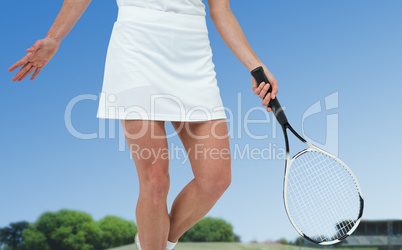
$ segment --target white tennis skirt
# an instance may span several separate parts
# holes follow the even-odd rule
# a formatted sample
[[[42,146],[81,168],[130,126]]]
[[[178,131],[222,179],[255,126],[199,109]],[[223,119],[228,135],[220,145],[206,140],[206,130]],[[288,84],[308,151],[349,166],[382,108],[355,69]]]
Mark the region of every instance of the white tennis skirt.
[[[118,18],[114,25],[107,52],[102,90],[100,97],[97,117],[108,119],[184,121],[200,121],[226,118],[216,78],[206,23],[205,16],[180,14],[130,6],[120,6],[118,14]]]

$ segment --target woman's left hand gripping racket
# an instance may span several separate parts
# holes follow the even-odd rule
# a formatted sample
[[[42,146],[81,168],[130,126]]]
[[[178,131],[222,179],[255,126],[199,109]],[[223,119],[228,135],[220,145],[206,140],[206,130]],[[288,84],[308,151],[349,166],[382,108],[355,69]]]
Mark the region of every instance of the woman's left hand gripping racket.
[[[276,118],[282,127],[285,139],[286,149],[286,160],[283,195],[285,208],[288,216],[292,224],[299,234],[305,238],[315,243],[323,245],[329,245],[337,243],[343,240],[355,231],[362,217],[364,202],[358,182],[351,170],[341,160],[308,142],[295,131],[288,122],[284,112],[277,98],[271,100],[269,104]],[[291,158],[289,152],[289,145],[287,133],[287,128],[301,141],[308,147]],[[250,72],[259,85],[262,82],[269,83],[261,66]]]

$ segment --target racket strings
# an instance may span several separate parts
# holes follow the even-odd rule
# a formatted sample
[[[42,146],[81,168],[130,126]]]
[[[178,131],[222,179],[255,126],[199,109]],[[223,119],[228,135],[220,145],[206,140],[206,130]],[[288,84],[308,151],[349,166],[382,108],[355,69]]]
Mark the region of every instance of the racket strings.
[[[318,151],[307,151],[294,159],[288,170],[285,184],[286,186],[287,207],[290,216],[296,225],[304,234],[312,239],[320,242],[338,239],[347,234],[353,227],[357,221],[360,209],[360,201],[358,189],[353,177],[345,167],[333,158]]]
[[[311,177],[310,181],[323,183],[325,181],[319,173],[319,172],[313,170],[312,166],[322,165],[331,166],[332,162],[328,162],[330,158],[325,157],[324,159],[318,159],[322,157],[316,156],[306,161],[306,159],[302,159],[302,167],[310,166],[309,170]],[[332,176],[333,178],[326,179],[331,182],[330,185],[326,185],[322,186],[319,190],[319,197],[331,196],[333,198],[335,194],[333,189],[328,188],[334,185],[333,180],[340,179],[339,172],[335,172]],[[329,204],[328,199],[319,204],[315,204],[319,206],[317,208],[320,213],[324,213],[327,208],[334,204]],[[318,217],[315,217],[314,224],[314,229],[318,230],[319,229],[317,225],[319,225]],[[336,237],[338,238],[345,234],[344,230],[340,230],[336,233]],[[334,215],[339,218],[341,216],[339,210],[334,210]],[[327,237],[320,235],[319,238],[323,241],[327,240]],[[310,196],[309,202],[310,200],[310,205],[314,205],[314,203]],[[344,224],[343,221],[337,225],[338,229],[340,224]],[[341,182],[336,184],[342,184]],[[344,229],[344,226],[340,227]],[[346,228],[347,226],[349,224],[346,224]]]
[[[335,180],[342,178],[341,173],[344,173],[340,171],[334,171],[333,174],[333,178],[328,178],[332,185],[325,185],[320,194],[324,196],[325,195],[330,195],[332,198],[335,195],[334,190],[329,188],[330,187],[337,184],[340,185],[344,185],[346,183],[344,182],[340,182],[334,183],[334,179]],[[311,159],[311,163],[315,166],[320,165],[324,165],[330,167],[336,167],[335,163],[338,163],[335,161],[330,161],[331,158],[325,156],[323,160],[318,161],[318,158],[322,158],[323,157],[316,156]],[[344,221],[341,221],[343,222],[337,224],[337,226],[339,230],[336,234],[337,239],[338,238],[342,236],[349,231],[351,227],[349,229],[350,223],[344,223]],[[319,175],[318,172],[314,172],[315,176],[317,177],[317,181],[323,182],[327,180],[322,179],[322,175]],[[320,207],[321,211],[322,210],[326,208],[330,205],[329,202],[324,202]],[[332,211],[337,213],[335,215],[339,218],[342,216],[339,210]],[[305,162],[302,164],[310,164],[309,162]],[[345,232],[344,227],[348,230]],[[346,187],[342,186],[341,188],[345,188]],[[340,230],[339,226],[341,226]]]
[[[311,223],[311,229],[317,232],[323,231],[321,229],[320,231],[318,217],[314,216],[313,218],[308,218],[307,219],[306,214],[301,214],[301,219],[305,221],[309,219],[310,219]],[[300,192],[304,197],[308,197],[306,201],[305,199],[303,203],[304,209],[309,211],[311,210],[314,203],[311,198],[311,196],[307,196],[305,192]],[[317,210],[321,213],[323,213],[325,208],[329,206],[327,201],[326,203],[317,204],[320,206],[315,209]],[[314,172],[311,175],[311,181],[315,182],[319,181],[323,181],[322,180],[319,175]],[[320,197],[324,194],[328,194],[331,190],[328,190],[324,185],[324,188],[320,190],[319,195]],[[327,239],[328,238],[322,235],[318,235],[320,241],[326,241]],[[298,206],[300,206],[301,205],[299,201]],[[317,162],[313,161],[315,165]],[[339,234],[338,237],[340,236]]]
[[[322,176],[319,175],[317,171],[312,172],[311,164],[315,165],[315,166],[319,164],[327,164],[324,160],[318,161],[317,158],[319,157],[315,157],[311,159],[307,163],[305,159],[302,160],[302,167],[310,166],[311,167],[307,169],[307,173],[309,173],[311,177],[310,181],[315,182],[321,182],[323,181]],[[321,186],[323,187],[319,190],[318,197],[323,196],[323,194],[327,194],[333,195],[332,189],[328,189],[328,187],[332,185],[328,185],[324,186]],[[317,204],[320,206],[316,208],[322,213],[325,208],[329,206],[327,201],[326,203]],[[317,217],[313,217],[313,229],[319,232],[318,228],[319,222],[318,224]],[[309,197],[308,201],[310,205],[309,210],[311,210],[311,205],[315,205],[312,201],[311,196],[307,196],[304,192],[302,196]],[[319,236],[321,240],[325,240],[327,238],[325,237]],[[306,216],[301,217],[305,220],[306,220]],[[337,175],[333,177],[337,178]],[[337,216],[339,216],[339,213],[337,213]],[[332,177],[331,179],[328,180],[332,180]]]

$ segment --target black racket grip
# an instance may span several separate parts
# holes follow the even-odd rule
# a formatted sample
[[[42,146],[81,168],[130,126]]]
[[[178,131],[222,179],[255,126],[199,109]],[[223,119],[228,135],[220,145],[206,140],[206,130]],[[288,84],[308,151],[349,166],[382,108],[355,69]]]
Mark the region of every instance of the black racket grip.
[[[279,102],[277,97],[274,98],[276,99],[271,99],[268,105],[272,110],[278,122],[282,125],[284,125],[288,123],[287,118]],[[257,82],[259,86],[262,82],[269,83],[269,82],[266,76],[262,67],[261,66],[251,71],[251,75],[254,77]],[[272,91],[271,85],[267,93]]]

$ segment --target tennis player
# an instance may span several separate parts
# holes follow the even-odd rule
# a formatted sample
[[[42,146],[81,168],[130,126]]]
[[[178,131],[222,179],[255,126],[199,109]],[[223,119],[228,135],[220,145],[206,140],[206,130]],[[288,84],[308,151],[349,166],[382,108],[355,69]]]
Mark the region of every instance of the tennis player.
[[[140,188],[136,211],[136,218],[138,233],[135,237],[137,249],[152,250],[173,249],[181,235],[207,214],[231,183],[231,161],[226,118],[215,74],[205,17],[206,13],[202,0],[116,0],[119,8],[117,19],[113,27],[106,58],[103,83],[97,115],[98,118],[120,120],[137,170]],[[9,72],[23,66],[12,80],[20,81],[33,72],[31,80],[35,78],[57,51],[61,42],[70,31],[91,2],[90,0],[64,0],[61,10],[45,38],[37,41],[32,47],[26,50],[27,55],[10,67]],[[253,52],[230,8],[229,0],[208,0],[209,12],[217,30],[226,44],[249,71],[262,65],[273,88],[272,94],[266,95],[269,85],[264,83],[257,87],[257,83],[252,78],[252,88],[254,93],[262,98],[262,104],[266,105],[277,94],[277,81]],[[189,157],[194,177],[176,197],[169,214],[167,204],[167,196],[170,182],[168,168],[169,160],[167,156],[168,147],[165,129],[165,121],[172,124],[183,144]]]

